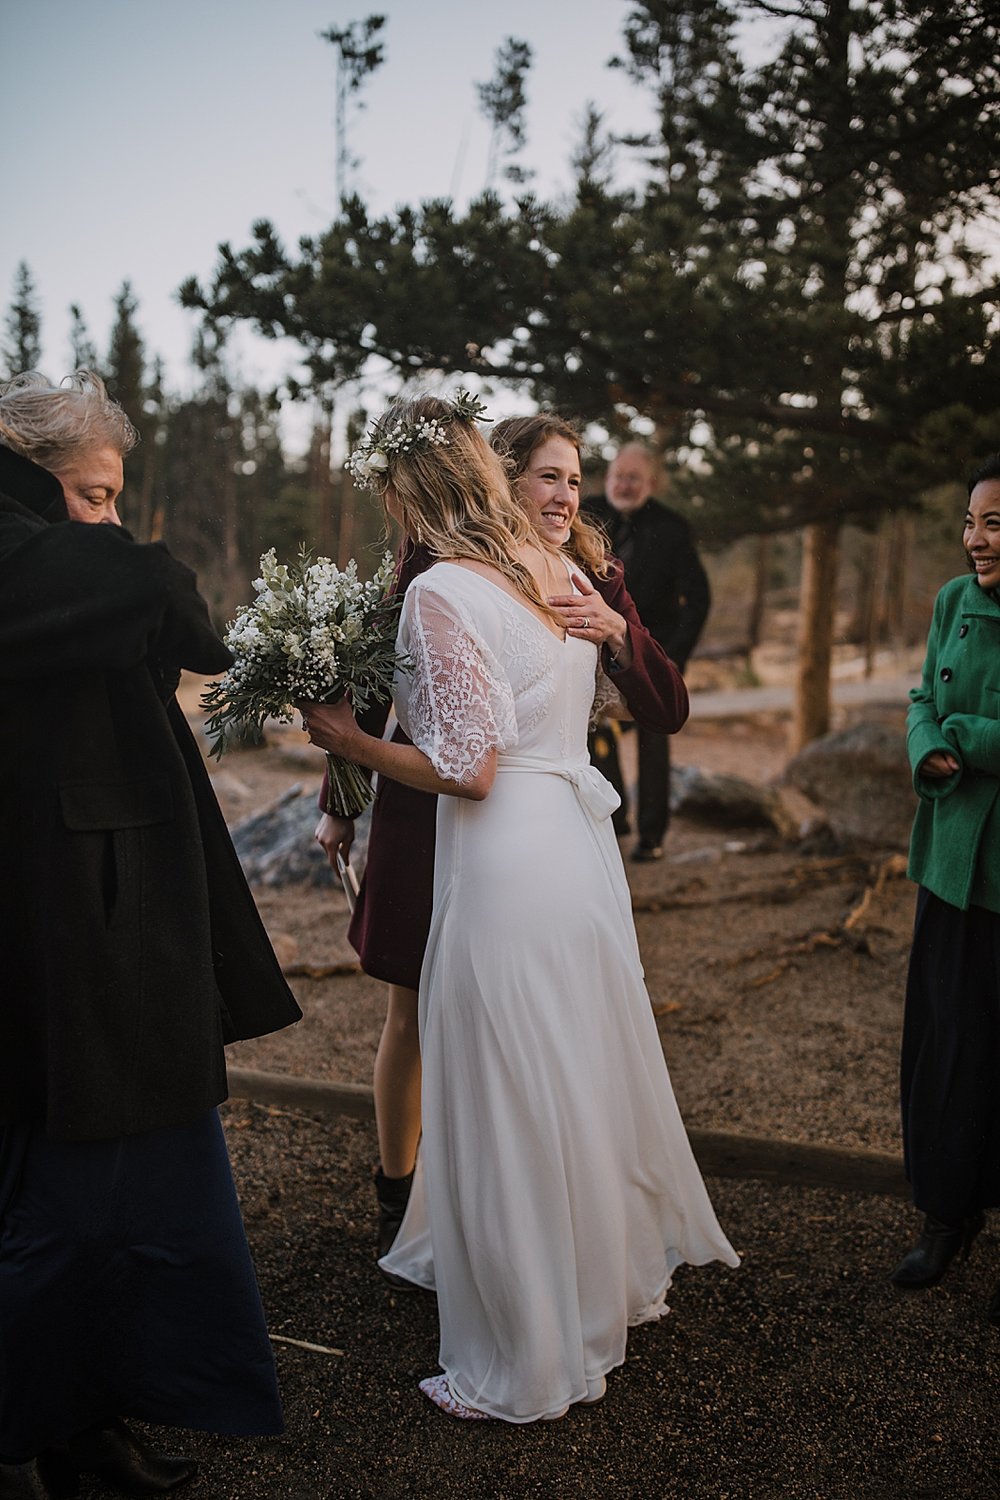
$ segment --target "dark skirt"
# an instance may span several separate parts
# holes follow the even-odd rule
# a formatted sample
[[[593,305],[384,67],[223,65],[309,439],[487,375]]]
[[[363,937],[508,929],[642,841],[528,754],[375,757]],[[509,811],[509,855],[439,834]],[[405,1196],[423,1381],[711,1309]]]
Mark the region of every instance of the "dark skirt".
[[[970,1213],[1000,1204],[1000,915],[976,906],[962,911],[921,888],[918,894],[914,934],[906,993],[901,1062],[901,1097],[905,1163],[917,1209],[955,1224]]]
[[[417,990],[431,921],[437,805],[437,796],[383,777],[379,781],[373,808],[366,867],[348,934],[365,974],[389,983]],[[392,738],[397,743],[411,743],[399,728]]]
[[[214,1110],[190,1123],[128,1137],[85,1143],[51,1141],[32,1125],[7,1126],[0,1133],[0,1460],[20,1461],[114,1415],[164,1425],[235,1434],[275,1434],[284,1430],[274,1363],[218,1113]]]

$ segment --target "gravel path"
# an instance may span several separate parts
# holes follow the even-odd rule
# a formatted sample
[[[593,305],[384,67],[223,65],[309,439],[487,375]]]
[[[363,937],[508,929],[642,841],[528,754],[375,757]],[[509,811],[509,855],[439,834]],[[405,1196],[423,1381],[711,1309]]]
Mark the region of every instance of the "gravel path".
[[[744,1259],[740,1269],[683,1269],[677,1275],[668,1319],[636,1331],[601,1408],[573,1410],[562,1422],[515,1428],[505,1424],[462,1424],[442,1416],[418,1394],[416,1381],[437,1367],[434,1298],[394,1293],[380,1280],[371,1260],[372,1214],[368,1175],[376,1152],[373,1129],[350,1121],[330,1127],[308,1117],[239,1104],[227,1107],[227,1130],[272,1332],[339,1350],[325,1355],[276,1344],[289,1432],[282,1440],[235,1440],[183,1434],[182,1447],[203,1461],[190,1500],[451,1500],[632,1500],[989,1500],[1000,1495],[996,1434],[1000,1333],[983,1322],[983,1307],[1000,1274],[1000,1244],[994,1232],[982,1235],[969,1262],[930,1292],[907,1297],[886,1284],[885,1271],[912,1233],[912,1212],[897,1201],[730,1182],[710,1183],[721,1221]]]

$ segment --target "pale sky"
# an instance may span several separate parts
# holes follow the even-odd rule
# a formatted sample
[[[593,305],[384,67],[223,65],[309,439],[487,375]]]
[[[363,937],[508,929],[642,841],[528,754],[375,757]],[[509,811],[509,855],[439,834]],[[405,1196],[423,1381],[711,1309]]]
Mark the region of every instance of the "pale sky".
[[[454,196],[460,205],[484,187],[489,137],[473,85],[492,77],[495,50],[508,35],[526,39],[533,49],[525,164],[538,172],[533,186],[546,199],[565,193],[584,105],[593,98],[617,132],[640,129],[650,120],[648,96],[605,63],[619,49],[628,0],[507,0],[499,5],[443,0],[135,0],[0,0],[0,121],[4,142],[5,207],[0,245],[0,310],[7,316],[18,261],[28,262],[43,307],[43,370],[56,379],[69,369],[69,303],[78,302],[99,352],[106,350],[114,294],[127,277],[139,301],[139,324],[149,352],[165,357],[170,388],[184,390],[195,316],[178,308],[174,292],[185,276],[209,277],[220,240],[244,247],[256,218],[270,218],[287,245],[324,229],[334,215],[334,48],[317,37],[321,30],[384,12],[387,60],[364,88],[365,110],[349,114],[349,145],[361,162],[354,183],[371,208],[383,211],[432,197]],[[238,347],[243,378],[265,382],[291,361],[262,341],[244,337]]]

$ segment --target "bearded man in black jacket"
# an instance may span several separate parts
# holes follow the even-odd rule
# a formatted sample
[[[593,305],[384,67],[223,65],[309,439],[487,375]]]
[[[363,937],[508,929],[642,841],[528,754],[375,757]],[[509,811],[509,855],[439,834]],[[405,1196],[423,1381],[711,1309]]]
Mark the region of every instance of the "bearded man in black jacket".
[[[607,471],[605,497],[584,501],[584,510],[606,530],[612,551],[623,563],[625,584],[647,629],[682,672],[701,632],[710,607],[709,581],[696,551],[685,519],[652,497],[657,471],[651,453],[640,443],[628,443],[614,457]],[[638,838],[631,857],[640,861],[660,859],[669,821],[669,738],[635,726],[638,749],[638,804],[635,821]],[[616,731],[601,725],[591,738],[591,758],[622,796],[622,805],[615,817],[616,832],[627,833],[630,826],[625,788],[618,757]]]
[[[0,804],[5,832],[0,887],[0,1500],[73,1496],[84,1472],[130,1495],[171,1492],[194,1476],[193,1461],[153,1451],[122,1419],[233,1433],[276,1433],[283,1427],[273,1362],[217,1112],[227,1092],[223,1042],[276,1030],[300,1017],[262,927],[212,791],[200,751],[173,694],[182,668],[213,675],[230,664],[190,572],[161,545],[138,545],[119,524],[117,501],[134,430],[97,378],[84,372],[58,389],[37,376],[21,376],[0,391]]]

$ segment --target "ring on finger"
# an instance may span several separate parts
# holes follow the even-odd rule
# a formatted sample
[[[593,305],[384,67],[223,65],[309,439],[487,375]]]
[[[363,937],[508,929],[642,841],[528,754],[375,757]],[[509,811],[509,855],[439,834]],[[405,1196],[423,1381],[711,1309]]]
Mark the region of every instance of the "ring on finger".
[[[581,628],[586,629],[590,629],[590,621],[589,617],[583,617],[582,624]]]

